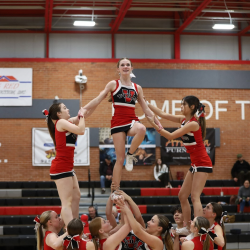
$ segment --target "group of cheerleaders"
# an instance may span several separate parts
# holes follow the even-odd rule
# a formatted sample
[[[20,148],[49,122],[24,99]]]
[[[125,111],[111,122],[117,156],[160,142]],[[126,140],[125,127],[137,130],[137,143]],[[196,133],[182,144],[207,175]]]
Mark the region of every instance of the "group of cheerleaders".
[[[203,141],[206,134],[206,126],[204,105],[194,96],[187,96],[182,99],[181,108],[182,115],[169,115],[146,101],[141,87],[130,80],[133,68],[130,59],[122,58],[117,64],[117,69],[120,79],[110,81],[99,95],[78,111],[78,116],[70,117],[69,111],[63,103],[54,103],[49,110],[43,110],[51,137],[56,148],[56,156],[51,165],[50,172],[51,179],[55,181],[62,206],[60,218],[55,211],[45,211],[40,217],[35,218],[37,237],[37,248],[41,250],[43,245],[44,250],[60,249],[101,250],[121,250],[129,249],[152,250],[200,250],[225,249],[225,235],[223,223],[223,213],[221,205],[211,202],[203,209],[201,204],[200,197],[208,176],[212,171],[212,163],[206,151]],[[146,129],[135,114],[135,102],[139,103],[149,122],[160,134],[169,140],[181,137],[191,160],[191,167],[188,172],[179,193],[180,206],[173,208],[173,216],[177,226],[175,230],[167,217],[159,214],[154,216],[145,224],[138,207],[128,195],[119,189],[123,164],[126,157],[126,170],[132,171],[135,152],[145,137]],[[100,103],[109,94],[115,111],[111,121],[111,134],[113,139],[116,155],[116,162],[114,168],[110,195],[106,208],[106,220],[100,217],[94,219],[88,224],[92,240],[84,240],[83,229],[84,225],[79,218],[80,189],[76,175],[73,168],[75,143],[78,135],[83,135],[85,131],[85,119],[90,116]],[[166,131],[158,120],[157,116],[180,124],[180,128],[172,133]],[[115,203],[121,215],[121,223],[117,224],[112,212],[112,207]],[[125,153],[125,144],[126,136],[133,136],[131,147]],[[193,206],[194,219],[191,221],[191,210],[188,198],[190,194]],[[58,234],[64,226],[66,232],[59,237]],[[45,236],[42,235],[45,229]]]

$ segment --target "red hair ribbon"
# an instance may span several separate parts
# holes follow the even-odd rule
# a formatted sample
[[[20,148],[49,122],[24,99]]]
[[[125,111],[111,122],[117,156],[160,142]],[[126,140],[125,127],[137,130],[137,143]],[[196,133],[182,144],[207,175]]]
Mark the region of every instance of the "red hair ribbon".
[[[49,114],[49,113],[45,108],[42,112],[47,118]]]
[[[205,115],[202,111],[202,114],[198,117],[205,117]]]
[[[36,216],[33,221],[36,223],[35,226],[34,230],[37,231],[38,227],[39,229],[40,224],[40,220],[38,216]]]
[[[79,248],[80,236],[78,235],[74,235],[73,237],[69,235],[65,237],[64,240],[63,244],[66,248],[67,249],[71,243],[71,247],[72,249],[77,248],[77,249]]]

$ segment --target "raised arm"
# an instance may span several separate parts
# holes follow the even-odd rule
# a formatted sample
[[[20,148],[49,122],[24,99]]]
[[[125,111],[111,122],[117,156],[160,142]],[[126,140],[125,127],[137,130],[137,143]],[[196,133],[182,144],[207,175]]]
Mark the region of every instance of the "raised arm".
[[[159,133],[162,136],[169,140],[172,140],[180,137],[192,131],[197,131],[199,128],[199,124],[197,122],[193,121],[187,124],[181,128],[171,133],[164,129],[160,129],[155,123],[153,119],[149,117],[147,117],[147,118],[150,123]]]
[[[112,80],[105,86],[104,90],[102,90],[98,96],[92,100],[87,104],[83,107],[81,108],[84,109],[87,111],[85,115],[84,116],[85,118],[89,116],[96,108],[101,102],[108,94],[110,92],[114,91],[116,87],[116,81]]]
[[[137,205],[133,200],[131,197],[121,190],[119,190],[115,192],[119,195],[122,195],[124,198],[128,203],[135,217],[136,221],[140,223],[142,227],[146,228],[145,227],[145,223],[143,219],[140,211]]]
[[[126,205],[124,203],[121,199],[118,199],[117,203],[120,207],[121,211],[126,215],[129,223],[134,233],[137,237],[148,245],[149,245],[152,250],[162,250],[163,248],[163,244],[162,240],[155,236],[147,233],[142,227],[135,219],[129,207]]]
[[[173,122],[179,123],[183,122],[182,121],[185,117],[186,116],[180,115],[173,115],[166,113],[157,107],[156,107],[153,105],[149,103],[148,102],[148,107],[157,115],[162,118],[166,119]]]
[[[110,223],[113,228],[115,228],[117,225],[114,215],[112,213],[113,201],[111,199],[111,195],[110,195],[106,205],[106,215],[107,221],[108,219]]]

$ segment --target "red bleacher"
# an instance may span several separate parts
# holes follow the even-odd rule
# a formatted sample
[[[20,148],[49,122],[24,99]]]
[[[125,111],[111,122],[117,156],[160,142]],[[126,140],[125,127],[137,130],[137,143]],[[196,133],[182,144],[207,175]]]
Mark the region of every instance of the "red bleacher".
[[[35,215],[39,214],[39,215],[43,213],[43,212],[48,210],[52,210],[59,214],[60,214],[61,210],[61,206],[23,206],[21,207],[0,207],[0,214],[3,215]]]

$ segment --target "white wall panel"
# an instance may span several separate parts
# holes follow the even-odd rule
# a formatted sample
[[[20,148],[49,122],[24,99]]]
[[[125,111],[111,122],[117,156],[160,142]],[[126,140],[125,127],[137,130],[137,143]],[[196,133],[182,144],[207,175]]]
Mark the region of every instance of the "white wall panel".
[[[174,41],[172,35],[145,35],[137,34],[139,35],[127,34],[117,34],[115,37],[115,54],[116,58],[128,57],[129,58],[139,58],[162,59],[172,59],[174,56]]]
[[[0,57],[3,58],[44,58],[45,56],[45,35],[43,34],[19,34],[21,33],[13,34],[3,33],[1,34],[0,35]]]
[[[107,34],[50,34],[50,46],[49,57],[52,58],[111,58],[111,35]]]
[[[181,35],[181,59],[194,59],[215,60],[238,60],[238,38],[229,36],[209,36]]]
[[[241,38],[242,40],[242,60],[250,60],[250,37],[243,37]]]

